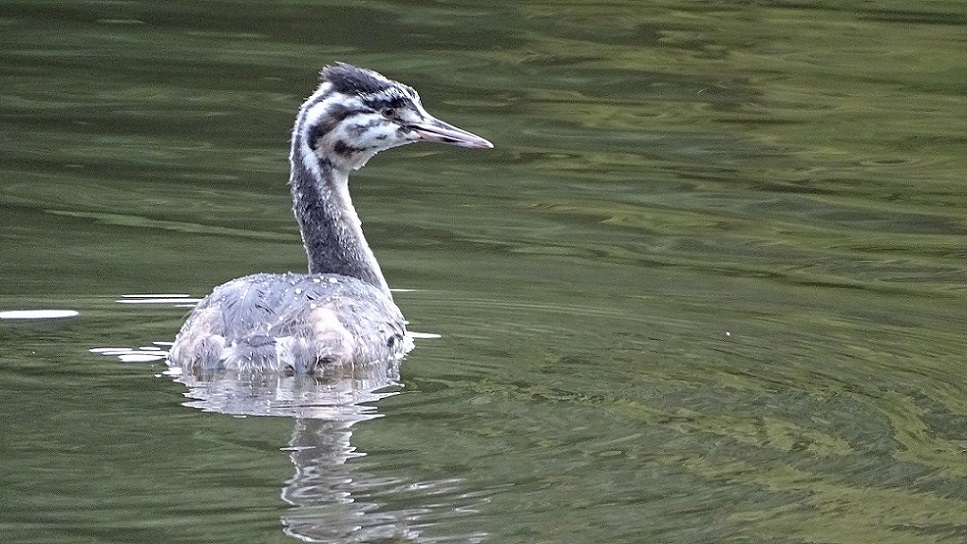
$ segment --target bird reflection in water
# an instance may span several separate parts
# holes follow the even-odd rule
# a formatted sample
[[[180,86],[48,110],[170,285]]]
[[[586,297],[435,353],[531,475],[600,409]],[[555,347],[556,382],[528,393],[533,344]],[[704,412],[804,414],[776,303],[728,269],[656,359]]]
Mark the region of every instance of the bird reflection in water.
[[[400,393],[399,362],[333,367],[330,372],[315,376],[242,376],[225,373],[202,377],[171,368],[174,379],[188,387],[186,405],[205,411],[238,416],[277,416],[294,418],[294,428],[287,450],[295,471],[282,489],[281,498],[292,506],[281,518],[285,534],[309,542],[346,543],[387,542],[447,542],[474,543],[484,541],[485,533],[446,535],[446,520],[471,515],[487,499],[479,493],[460,491],[460,481],[455,479],[424,482],[409,482],[400,477],[380,476],[365,472],[352,459],[365,456],[350,443],[354,424],[379,417],[375,402]],[[394,505],[406,500],[408,507],[390,510],[379,498],[390,496]]]

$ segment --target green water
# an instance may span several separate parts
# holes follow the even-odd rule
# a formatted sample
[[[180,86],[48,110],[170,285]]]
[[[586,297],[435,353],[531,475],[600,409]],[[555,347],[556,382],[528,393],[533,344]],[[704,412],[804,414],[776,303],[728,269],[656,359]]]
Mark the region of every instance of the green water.
[[[781,543],[964,544],[967,534],[967,4],[936,2],[210,2],[0,2],[0,310],[69,309],[80,315],[60,320],[0,320],[0,541],[21,543],[240,542]],[[367,234],[412,329],[441,337],[421,340],[398,372],[354,381],[194,384],[170,379],[161,363],[126,363],[89,349],[154,347],[173,338],[187,310],[175,304],[119,304],[125,294],[177,293],[201,296],[222,281],[250,273],[305,269],[286,186],[289,129],[321,66],[340,59],[373,68],[417,87],[429,112],[494,141],[489,152],[419,145],[383,153],[353,177],[353,194]]]

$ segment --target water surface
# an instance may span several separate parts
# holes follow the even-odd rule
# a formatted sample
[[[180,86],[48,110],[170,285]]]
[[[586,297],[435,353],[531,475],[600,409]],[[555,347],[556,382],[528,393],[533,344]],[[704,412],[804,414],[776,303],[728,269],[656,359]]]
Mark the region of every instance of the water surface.
[[[963,543],[967,537],[967,211],[967,41],[967,9],[959,2],[902,3],[584,2],[483,4],[472,2],[0,2],[0,310],[78,311],[59,319],[0,319],[0,530],[10,542],[506,542]],[[250,273],[305,269],[287,193],[287,134],[322,65],[339,60],[366,66],[417,86],[429,111],[496,142],[489,152],[418,145],[381,154],[352,178],[355,200],[371,244],[413,330],[441,336],[422,340],[403,365],[315,382],[204,383],[163,375],[163,363],[126,363],[90,349],[114,347],[149,356],[173,339],[191,301],[224,280]]]

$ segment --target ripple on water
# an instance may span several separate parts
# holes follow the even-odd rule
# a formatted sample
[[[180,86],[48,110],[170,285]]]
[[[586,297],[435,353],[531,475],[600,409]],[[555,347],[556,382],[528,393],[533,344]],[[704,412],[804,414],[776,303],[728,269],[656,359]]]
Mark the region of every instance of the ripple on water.
[[[0,319],[17,320],[34,320],[61,319],[79,316],[79,312],[75,310],[65,310],[47,309],[45,310],[14,310],[0,311]]]

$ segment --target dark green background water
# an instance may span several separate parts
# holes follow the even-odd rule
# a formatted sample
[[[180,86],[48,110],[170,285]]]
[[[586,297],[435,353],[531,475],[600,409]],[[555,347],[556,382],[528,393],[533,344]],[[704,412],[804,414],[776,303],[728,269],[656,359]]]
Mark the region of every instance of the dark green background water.
[[[181,542],[293,542],[294,536],[326,542],[712,543],[965,543],[967,527],[967,5],[956,1],[906,2],[787,2],[0,2],[0,310],[57,308],[79,311],[75,319],[0,322],[0,541],[24,543]],[[417,87],[429,111],[496,142],[491,152],[419,145],[382,154],[352,178],[356,204],[386,276],[414,330],[443,336],[417,343],[388,399],[367,394],[309,418],[232,416],[256,412],[241,390],[191,389],[202,410],[184,406],[186,386],[159,375],[163,364],[128,364],[87,350],[111,346],[141,347],[172,340],[187,310],[170,304],[118,304],[125,293],[204,293],[233,276],[306,268],[286,191],[288,135],[298,104],[313,90],[320,67],[337,59],[371,67]],[[270,389],[281,397],[352,396],[354,389],[286,383]]]

